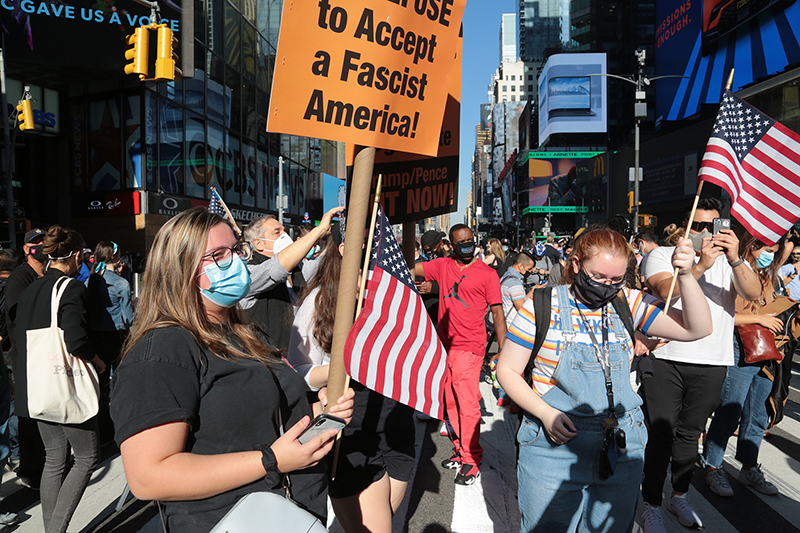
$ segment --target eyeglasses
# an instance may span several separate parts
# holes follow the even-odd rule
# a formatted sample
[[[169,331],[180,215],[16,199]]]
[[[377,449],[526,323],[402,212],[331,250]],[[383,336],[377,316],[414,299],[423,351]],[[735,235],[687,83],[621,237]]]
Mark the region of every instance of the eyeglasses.
[[[625,280],[624,276],[613,278],[609,278],[599,277],[584,270],[589,278],[596,282],[608,285],[612,285],[621,283]]]
[[[691,229],[698,232],[702,232],[704,229],[712,233],[714,228],[713,222],[704,222],[694,221],[691,225]]]
[[[220,269],[226,269],[232,265],[234,253],[239,256],[242,260],[247,261],[251,258],[251,248],[249,242],[243,241],[230,248],[223,247],[201,257],[202,259],[211,258]]]

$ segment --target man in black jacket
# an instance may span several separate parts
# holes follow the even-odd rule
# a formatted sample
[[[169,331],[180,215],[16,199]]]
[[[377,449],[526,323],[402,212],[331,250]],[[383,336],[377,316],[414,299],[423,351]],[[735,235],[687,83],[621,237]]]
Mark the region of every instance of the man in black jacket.
[[[12,368],[16,374],[17,369],[15,364],[16,356],[15,337],[17,306],[21,293],[26,288],[42,275],[46,258],[41,245],[44,238],[44,231],[36,228],[27,232],[24,236],[23,250],[25,258],[25,262],[14,270],[6,281],[5,296],[5,310],[6,326],[11,342],[9,350],[9,356],[12,363]],[[36,421],[25,416],[18,416],[18,439],[20,451],[19,464],[17,475],[23,485],[33,489],[38,489],[40,479],[44,464],[44,447],[38,429]]]

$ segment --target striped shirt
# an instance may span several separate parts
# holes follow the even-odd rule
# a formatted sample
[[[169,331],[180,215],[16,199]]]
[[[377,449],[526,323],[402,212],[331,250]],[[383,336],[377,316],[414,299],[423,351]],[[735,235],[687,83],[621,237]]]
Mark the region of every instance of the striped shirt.
[[[553,378],[560,356],[560,351],[564,342],[561,320],[558,310],[558,293],[554,289],[552,293],[550,324],[546,338],[534,361],[532,376],[534,390],[541,395],[551,389],[558,382]],[[633,316],[634,327],[646,334],[650,326],[661,311],[657,305],[659,301],[652,296],[634,289],[623,289]],[[532,298],[528,298],[507,331],[507,339],[532,350],[534,345],[536,328]],[[592,345],[591,338],[584,325],[575,303],[574,297],[570,296],[571,306],[572,327],[576,332],[574,342],[588,346]],[[602,320],[601,309],[590,310],[582,304],[578,304],[598,339],[602,338]],[[625,331],[623,338],[633,359],[633,343]],[[610,344],[621,342],[613,330],[613,325],[608,337]]]

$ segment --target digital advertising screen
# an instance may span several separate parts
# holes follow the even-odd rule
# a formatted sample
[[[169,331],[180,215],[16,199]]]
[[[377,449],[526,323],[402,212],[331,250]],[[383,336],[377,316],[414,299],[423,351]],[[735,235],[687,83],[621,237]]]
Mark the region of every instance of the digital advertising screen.
[[[544,206],[548,205],[548,197],[551,206],[575,207],[588,205],[593,200],[587,197],[587,184],[592,178],[605,176],[605,165],[600,165],[602,171],[598,173],[593,167],[594,174],[590,176],[584,172],[579,172],[580,164],[589,159],[599,156],[601,152],[529,152],[526,163],[528,176],[528,206],[533,207]]]
[[[564,133],[603,133],[607,131],[607,81],[605,76],[607,69],[606,55],[601,53],[557,54],[549,57],[538,80],[539,88],[539,143],[544,145],[551,134]]]
[[[658,0],[656,6],[656,76],[679,75],[685,77],[656,80],[656,122],[680,120],[698,113],[702,104],[718,104],[731,69],[735,69],[732,87],[734,92],[756,81],[783,71],[800,62],[800,3],[795,0]]]

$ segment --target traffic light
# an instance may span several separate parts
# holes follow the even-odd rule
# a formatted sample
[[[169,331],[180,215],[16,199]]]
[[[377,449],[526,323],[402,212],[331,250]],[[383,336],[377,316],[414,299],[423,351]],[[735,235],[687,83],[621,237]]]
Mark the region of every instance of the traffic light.
[[[34,129],[34,122],[32,104],[30,100],[22,99],[16,107],[18,112],[17,119],[19,122],[19,127],[20,131],[30,130]]]
[[[639,216],[639,227],[647,227],[654,228],[657,224],[657,216],[653,215],[641,214]]]
[[[632,215],[634,204],[634,191],[629,191],[628,196],[629,202],[628,213]]]
[[[158,41],[157,55],[155,65],[155,79],[160,81],[180,79],[182,76],[181,70],[176,67],[177,56],[174,51],[177,41],[172,30],[165,24],[161,24],[156,26]]]
[[[126,44],[132,47],[125,51],[125,59],[132,61],[126,64],[124,70],[126,74],[137,74],[141,80],[145,79],[148,75],[149,71],[148,62],[148,52],[149,30],[147,26],[142,26],[135,28],[134,33],[126,37]]]

